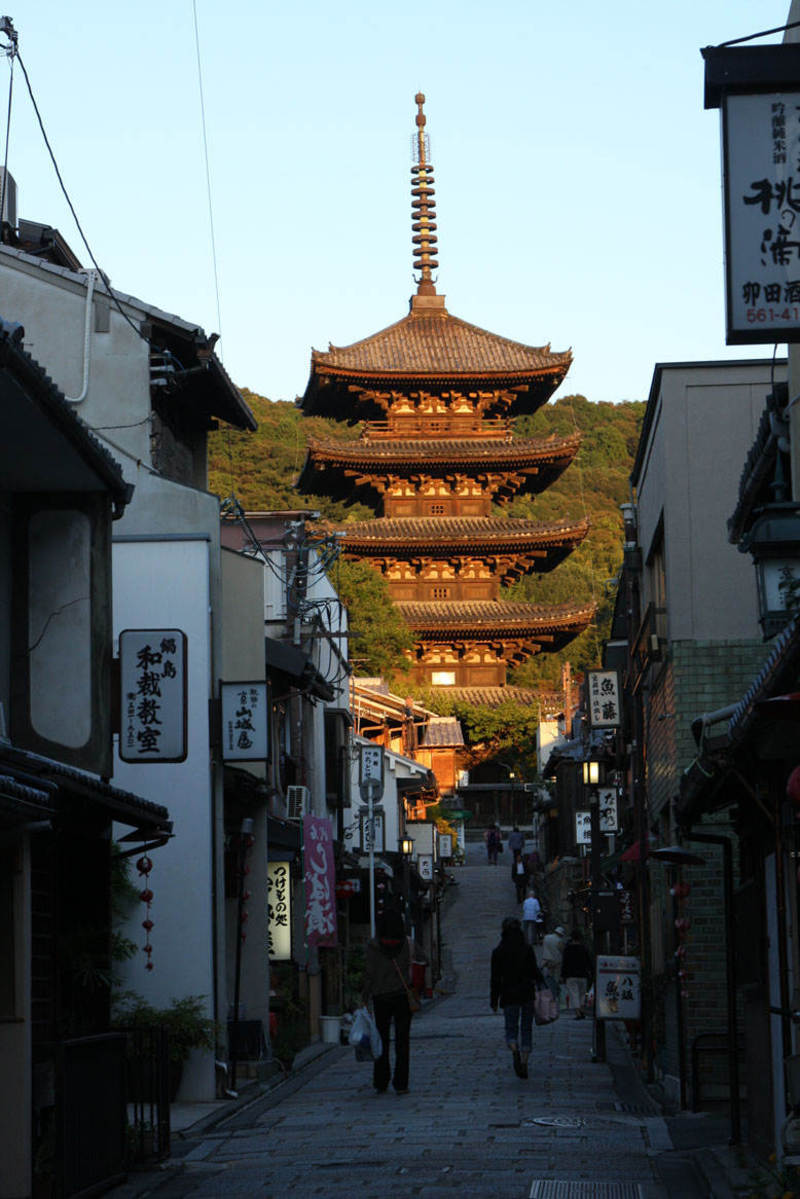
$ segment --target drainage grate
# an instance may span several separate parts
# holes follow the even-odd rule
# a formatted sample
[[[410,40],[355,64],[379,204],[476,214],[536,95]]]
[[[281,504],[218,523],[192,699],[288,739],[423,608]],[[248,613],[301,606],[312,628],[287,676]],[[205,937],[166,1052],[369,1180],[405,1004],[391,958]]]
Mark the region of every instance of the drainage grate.
[[[528,1119],[523,1122],[527,1125],[534,1125],[568,1129],[581,1128],[585,1126],[586,1122],[582,1117],[554,1116],[552,1117],[541,1117]]]
[[[647,1116],[653,1116],[658,1114],[656,1110],[651,1106],[647,1105],[621,1102],[614,1102],[614,1110],[619,1113]]]
[[[643,1191],[639,1184],[633,1183],[547,1180],[533,1180],[529,1194],[529,1199],[642,1199]]]

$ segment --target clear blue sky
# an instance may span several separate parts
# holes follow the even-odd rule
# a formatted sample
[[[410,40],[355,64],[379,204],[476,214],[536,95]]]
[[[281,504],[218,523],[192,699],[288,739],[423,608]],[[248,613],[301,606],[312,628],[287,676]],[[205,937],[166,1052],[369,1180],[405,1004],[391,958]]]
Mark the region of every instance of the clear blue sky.
[[[453,314],[518,341],[574,351],[574,365],[559,394],[581,393],[598,402],[646,398],[654,362],[769,354],[771,347],[725,348],[718,111],[704,111],[701,47],[780,25],[787,19],[789,0],[674,0],[656,7],[633,0],[552,4],[537,0],[432,0],[421,6],[362,0],[285,3],[197,0],[219,280],[222,336],[218,349],[235,382],[274,399],[293,399],[307,384],[310,349],[357,341],[405,315],[412,290],[409,170],[415,91],[424,90],[436,183],[440,267],[437,284]],[[64,179],[95,256],[115,286],[215,332],[218,326],[210,242],[192,1],[110,3],[106,0],[42,0],[22,5],[7,0],[26,68]],[[8,165],[19,186],[19,215],[57,225],[83,261],[89,263],[56,181],[17,67]],[[3,60],[0,99],[3,143],[9,71]]]

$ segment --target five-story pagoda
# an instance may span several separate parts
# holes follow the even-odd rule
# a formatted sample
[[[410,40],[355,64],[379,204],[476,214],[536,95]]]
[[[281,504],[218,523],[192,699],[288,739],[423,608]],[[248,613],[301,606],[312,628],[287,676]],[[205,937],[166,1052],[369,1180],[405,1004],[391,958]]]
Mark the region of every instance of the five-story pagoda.
[[[490,333],[450,314],[431,277],[437,263],[434,189],[422,95],[417,95],[416,161],[412,167],[414,265],[419,283],[407,317],[354,345],[313,352],[309,382],[300,404],[306,414],[364,422],[359,441],[312,440],[298,484],[302,491],[339,498],[357,497],[381,511],[376,519],[341,525],[341,548],[346,557],[366,560],[380,570],[415,639],[415,679],[419,684],[447,688],[467,701],[492,704],[519,694],[506,686],[507,669],[537,652],[559,649],[587,627],[595,609],[587,603],[547,606],[504,600],[500,588],[525,574],[553,569],[585,537],[587,520],[542,523],[493,515],[493,510],[522,492],[541,493],[570,463],[579,449],[580,435],[531,440],[513,437],[514,417],[536,411],[565,379],[572,353],[528,346]]]

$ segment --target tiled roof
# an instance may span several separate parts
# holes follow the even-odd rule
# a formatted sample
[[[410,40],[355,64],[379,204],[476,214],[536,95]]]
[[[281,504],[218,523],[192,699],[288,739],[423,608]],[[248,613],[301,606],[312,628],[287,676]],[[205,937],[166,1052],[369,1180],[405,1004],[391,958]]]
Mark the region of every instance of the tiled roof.
[[[309,440],[309,457],[323,465],[385,470],[408,464],[450,466],[466,463],[473,469],[478,465],[510,467],[532,465],[566,459],[570,462],[581,445],[581,436],[577,433],[564,437],[552,436],[548,438],[521,438],[505,441],[481,439],[427,440],[323,441]]]
[[[454,717],[440,717],[436,716],[429,719],[424,729],[421,744],[426,748],[464,746],[463,733],[459,721]]]
[[[532,689],[514,686],[500,686],[486,687],[474,686],[447,688],[446,694],[457,702],[477,706],[483,706],[495,708],[505,703],[512,703],[533,706],[540,705],[544,712],[558,712],[563,710],[563,695],[559,693],[544,693]]]
[[[517,602],[484,600],[486,601],[448,601],[426,602],[400,601],[396,603],[397,609],[416,633],[476,630],[477,634],[499,630],[513,634],[557,632],[580,630],[588,625],[595,612],[593,604],[568,604],[549,606]]]
[[[571,351],[553,353],[549,346],[535,347],[504,338],[449,314],[445,308],[432,312],[412,312],[394,324],[362,340],[343,347],[330,345],[327,352],[312,351],[312,372],[360,373],[416,375],[424,374],[477,376],[500,375],[556,375],[561,381],[573,360]]]
[[[426,544],[439,551],[456,543],[464,543],[464,548],[477,550],[489,543],[496,549],[506,546],[532,550],[549,545],[576,544],[584,538],[589,528],[588,519],[574,521],[566,519],[546,524],[524,519],[493,517],[429,517],[425,518],[383,518],[349,523],[338,527],[338,533],[345,547],[362,550],[397,543],[415,548]]]

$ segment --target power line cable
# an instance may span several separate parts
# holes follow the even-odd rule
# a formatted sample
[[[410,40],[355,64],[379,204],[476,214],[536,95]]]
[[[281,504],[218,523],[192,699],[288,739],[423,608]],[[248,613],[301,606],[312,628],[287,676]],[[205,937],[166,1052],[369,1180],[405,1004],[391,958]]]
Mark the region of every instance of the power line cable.
[[[106,275],[99,265],[91,249],[67,190],[44,126],[43,120],[37,104],[26,68],[18,49],[16,55],[25,79],[26,85],[41,132],[60,186],[86,250],[105,287],[107,294],[121,315],[139,337],[149,345],[149,339],[144,335],[139,327],[128,315],[123,309],[113,290],[110,286]]]
[[[218,330],[221,338],[222,334],[222,328],[218,274],[212,196],[205,110],[198,21],[196,0],[192,0],[197,64],[202,133],[203,141],[206,177],[210,234],[217,313]]]
[[[739,38],[729,40],[719,44],[718,48],[726,47],[739,44],[776,33],[785,31],[800,26],[800,21],[795,21],[783,25]]]

